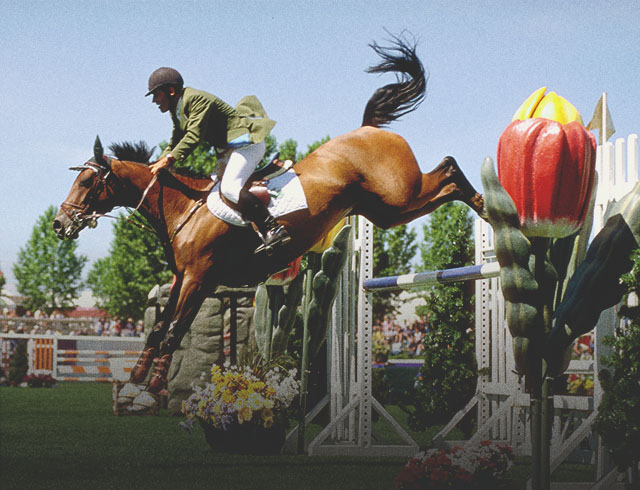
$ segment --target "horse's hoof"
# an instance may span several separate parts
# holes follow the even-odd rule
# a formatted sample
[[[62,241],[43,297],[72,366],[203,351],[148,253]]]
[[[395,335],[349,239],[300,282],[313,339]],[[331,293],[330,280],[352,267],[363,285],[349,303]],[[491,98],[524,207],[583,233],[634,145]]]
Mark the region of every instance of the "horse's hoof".
[[[122,388],[118,394],[117,403],[120,405],[126,405],[132,403],[135,398],[141,393],[141,389],[137,386],[129,382],[122,387]]]
[[[150,380],[147,386],[147,391],[157,395],[161,390],[165,388],[167,384],[167,376],[172,359],[172,354],[164,354],[158,361],[153,372]]]
[[[489,222],[488,218],[488,214],[486,209],[483,195],[477,192],[471,199],[469,204],[472,209],[477,213],[480,218],[487,222]]]
[[[143,413],[147,412],[151,410],[155,407],[157,403],[157,399],[154,395],[147,391],[141,391],[133,400],[132,406],[128,408],[129,411],[135,413]]]

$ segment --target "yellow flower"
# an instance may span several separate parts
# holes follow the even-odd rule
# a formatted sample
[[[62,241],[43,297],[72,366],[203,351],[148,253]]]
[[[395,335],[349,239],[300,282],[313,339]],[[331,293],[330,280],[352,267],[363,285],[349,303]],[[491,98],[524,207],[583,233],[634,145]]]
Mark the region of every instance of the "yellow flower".
[[[241,424],[246,421],[246,422],[250,421],[253,415],[252,411],[248,405],[243,405],[241,409],[238,410],[238,420],[240,424]]]
[[[274,416],[273,411],[269,408],[264,407],[261,413],[262,418],[264,422],[264,428],[268,428],[272,426],[274,422]]]

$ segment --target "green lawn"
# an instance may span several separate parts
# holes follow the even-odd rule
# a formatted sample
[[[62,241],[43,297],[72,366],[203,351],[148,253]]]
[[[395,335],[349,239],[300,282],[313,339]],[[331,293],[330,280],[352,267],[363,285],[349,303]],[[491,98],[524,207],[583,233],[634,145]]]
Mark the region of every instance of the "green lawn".
[[[114,416],[111,412],[111,386],[104,384],[76,384],[66,383],[52,389],[0,388],[0,486],[3,490],[16,489],[161,489],[204,488],[229,489],[393,489],[395,478],[405,461],[401,458],[312,457],[291,455],[271,456],[238,456],[212,453],[200,429],[196,427],[192,435],[187,435],[178,425],[182,418],[169,416],[164,410],[157,416],[140,417]],[[515,465],[511,473],[515,488],[523,488],[528,474],[528,465],[525,461]],[[427,446],[438,428],[423,433],[411,433],[420,445]],[[377,423],[376,432],[384,438],[394,439],[385,424]],[[404,425],[405,420],[401,411],[390,406],[391,413]],[[316,426],[311,426],[310,437],[321,429]],[[569,480],[582,470],[570,471]]]

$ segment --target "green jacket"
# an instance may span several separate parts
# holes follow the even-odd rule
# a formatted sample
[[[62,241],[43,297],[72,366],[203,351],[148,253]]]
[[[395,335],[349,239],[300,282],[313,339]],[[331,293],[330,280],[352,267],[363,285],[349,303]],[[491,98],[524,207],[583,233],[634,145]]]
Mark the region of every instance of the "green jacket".
[[[223,151],[229,142],[243,135],[248,134],[250,143],[258,143],[264,140],[269,134],[276,122],[268,118],[265,111],[257,97],[253,96],[244,97],[234,108],[212,94],[194,89],[186,86],[175,113],[172,110],[173,131],[169,145],[162,151],[161,158],[170,152],[176,160],[184,160],[198,145],[202,141],[206,141],[218,150]]]

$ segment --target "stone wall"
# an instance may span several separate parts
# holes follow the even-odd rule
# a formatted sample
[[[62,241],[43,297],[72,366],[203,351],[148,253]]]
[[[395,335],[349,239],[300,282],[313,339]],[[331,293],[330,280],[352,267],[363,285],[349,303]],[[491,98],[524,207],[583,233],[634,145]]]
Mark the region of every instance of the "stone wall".
[[[200,378],[204,372],[206,377],[213,363],[220,364],[225,363],[225,328],[228,332],[230,324],[232,297],[237,305],[236,351],[238,363],[242,364],[246,358],[248,348],[253,339],[253,296],[256,290],[248,288],[235,289],[218,288],[215,294],[205,300],[179,348],[174,354],[172,364],[168,374],[168,407],[170,414],[181,415],[182,402],[192,393],[191,383],[203,385],[206,381]],[[150,293],[151,298],[145,314],[145,332],[149,331],[157,321],[162,308],[166,305],[169,295],[170,285],[165,285]],[[229,349],[229,335],[227,335],[227,352]]]

